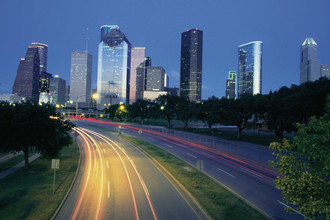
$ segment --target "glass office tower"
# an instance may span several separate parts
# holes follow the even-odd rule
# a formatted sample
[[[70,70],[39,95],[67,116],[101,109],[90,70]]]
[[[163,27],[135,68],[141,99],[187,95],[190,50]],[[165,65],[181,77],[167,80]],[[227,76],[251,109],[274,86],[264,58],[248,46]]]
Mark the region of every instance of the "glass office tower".
[[[262,92],[262,59],[263,41],[254,41],[239,46],[238,53],[238,58],[239,63],[238,70],[238,83],[237,93],[238,97],[245,93],[254,94],[252,95],[258,94]]]
[[[78,101],[78,107],[89,107],[91,96],[91,91],[92,59],[92,55],[85,51],[73,52],[71,56],[71,62],[70,85],[70,100],[74,102]]]
[[[182,33],[181,38],[181,52],[180,75],[180,96],[185,98],[191,101],[199,102],[201,101],[202,83],[202,61],[203,39],[203,31],[196,29],[192,29]]]
[[[97,89],[97,91],[100,97],[97,101],[97,109],[104,109],[112,104],[125,103],[129,104],[129,90],[130,76],[131,44],[128,40],[126,36],[120,31],[118,25],[105,25],[101,27],[101,39],[99,44],[98,59]]]
[[[318,56],[317,45],[313,38],[306,38],[302,45],[301,44],[300,57],[300,84],[310,81],[313,81],[318,80],[321,76],[321,69],[320,71],[321,66],[320,62],[318,60]]]

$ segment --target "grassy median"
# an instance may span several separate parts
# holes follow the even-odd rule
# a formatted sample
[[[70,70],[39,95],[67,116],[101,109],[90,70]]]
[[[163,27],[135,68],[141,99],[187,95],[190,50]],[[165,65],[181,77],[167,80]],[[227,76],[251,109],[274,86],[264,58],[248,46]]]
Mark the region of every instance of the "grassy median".
[[[60,159],[60,169],[56,171],[56,190],[54,195],[53,192],[53,183],[54,173],[51,167],[51,160],[40,158],[32,162],[29,169],[27,170],[23,168],[0,181],[0,219],[50,219],[65,195],[74,177],[77,168],[79,157],[79,151],[74,151],[74,144],[68,147],[64,147],[56,159]]]
[[[169,153],[166,154],[165,151],[147,142],[140,139],[127,136],[121,136],[123,137],[144,151],[156,160],[176,178],[196,199],[213,219],[265,219],[265,217],[257,211],[248,205],[232,193],[220,185],[215,181],[213,179],[202,173],[200,174],[198,170],[182,160]],[[200,188],[200,175],[201,175],[202,182]]]

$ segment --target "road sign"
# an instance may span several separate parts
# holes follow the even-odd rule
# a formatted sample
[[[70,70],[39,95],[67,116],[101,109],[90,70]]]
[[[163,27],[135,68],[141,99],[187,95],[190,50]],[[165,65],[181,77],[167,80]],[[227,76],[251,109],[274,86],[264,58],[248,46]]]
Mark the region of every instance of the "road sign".
[[[59,169],[59,165],[60,161],[59,159],[52,159],[51,164],[51,169]]]
[[[138,134],[142,134],[142,130],[138,130]]]

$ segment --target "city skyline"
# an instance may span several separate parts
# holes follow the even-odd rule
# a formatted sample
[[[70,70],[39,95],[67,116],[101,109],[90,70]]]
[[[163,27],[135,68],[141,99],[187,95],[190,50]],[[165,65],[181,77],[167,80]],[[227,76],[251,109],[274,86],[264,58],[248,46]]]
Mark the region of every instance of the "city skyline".
[[[330,63],[327,52],[330,48],[330,44],[327,38],[330,34],[330,30],[325,28],[330,17],[326,9],[330,7],[330,1],[316,1],[310,5],[307,1],[273,2],[251,1],[247,3],[242,1],[234,2],[201,4],[197,1],[190,1],[190,8],[199,9],[199,13],[193,15],[185,11],[184,1],[176,3],[172,6],[171,1],[158,3],[143,1],[138,4],[134,2],[128,1],[112,4],[101,1],[95,3],[83,3],[71,1],[64,6],[64,2],[45,3],[39,0],[28,3],[24,2],[18,10],[12,2],[3,2],[1,9],[2,15],[9,18],[1,21],[4,35],[0,36],[3,49],[1,55],[3,62],[1,72],[0,93],[10,93],[20,58],[24,56],[26,46],[33,42],[41,42],[48,45],[48,71],[70,81],[70,56],[73,51],[84,50],[86,43],[84,38],[89,37],[89,51],[93,56],[93,71],[92,88],[96,88],[97,56],[97,47],[99,39],[99,27],[104,24],[118,24],[134,46],[142,46],[148,48],[147,56],[151,56],[155,65],[163,66],[170,77],[171,87],[179,87],[180,51],[180,33],[191,28],[198,28],[204,30],[203,71],[203,79],[202,100],[214,95],[220,97],[224,96],[224,89],[228,71],[232,70],[237,71],[237,46],[243,43],[261,39],[264,43],[263,77],[262,94],[293,84],[299,84],[299,54],[301,43],[307,37],[312,37],[318,44],[318,52],[319,60],[326,64]],[[35,29],[32,21],[41,16],[28,14],[29,10],[38,7],[43,11],[48,11],[41,21],[40,28]],[[260,12],[246,17],[242,21],[243,11],[256,9]],[[147,10],[151,13],[138,16],[133,16],[135,10]],[[157,12],[166,19],[146,19]],[[59,12],[67,22],[58,22],[56,18]],[[148,29],[141,28],[142,21],[147,21]],[[308,20],[305,15],[310,10],[318,12],[309,14]],[[111,14],[107,13],[109,8],[117,8]],[[99,4],[103,4],[101,10],[95,10]],[[125,8],[129,16],[122,17]],[[150,10],[159,7],[165,10]],[[15,28],[20,21],[20,29]],[[88,34],[85,27],[89,28]],[[14,9],[18,13],[13,14]],[[73,13],[72,8],[76,7]],[[19,34],[18,30],[24,34]],[[310,7],[306,8],[307,3]]]

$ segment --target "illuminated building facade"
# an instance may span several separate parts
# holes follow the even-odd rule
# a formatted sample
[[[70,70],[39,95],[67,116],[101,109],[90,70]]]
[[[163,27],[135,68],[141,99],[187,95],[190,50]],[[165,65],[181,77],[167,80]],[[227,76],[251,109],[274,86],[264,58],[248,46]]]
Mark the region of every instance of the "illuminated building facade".
[[[100,97],[97,101],[97,109],[103,109],[112,104],[125,103],[129,104],[129,95],[130,75],[131,53],[131,44],[128,40],[126,36],[120,31],[118,26],[114,25],[105,25],[101,27],[101,39],[99,44],[98,55],[98,63],[97,86],[97,91]]]
[[[38,48],[35,46],[29,46],[26,54],[25,58],[21,58],[14,83],[12,89],[12,93],[26,98],[26,100],[34,103],[38,103],[39,99],[39,80],[40,66],[40,62]]]
[[[317,45],[313,38],[306,38],[304,42],[302,43],[300,53],[300,84],[310,81],[314,81],[320,78],[321,76],[321,65],[319,61],[318,60],[318,56]]]
[[[262,93],[262,61],[263,41],[254,41],[239,46],[238,51],[238,75],[237,97],[245,93],[253,94],[253,95]]]
[[[40,61],[40,73],[43,72],[47,72],[47,59],[48,49],[48,45],[41,43],[34,43],[36,42],[30,44],[33,46],[36,46],[38,49]]]
[[[89,107],[91,96],[91,89],[92,67],[92,56],[88,52],[84,51],[78,52],[73,52],[71,56],[71,63],[70,86],[70,100],[74,102],[78,101],[78,107]]]
[[[139,76],[141,75],[137,76],[137,70],[141,64],[143,64],[145,60],[146,50],[146,48],[144,47],[133,47],[131,51],[131,62],[130,81],[130,94],[129,96],[130,100],[130,104],[134,103],[137,99],[137,95],[136,97],[137,90],[141,90],[136,88],[139,86],[141,86],[141,85],[142,84],[137,81],[137,77],[141,77]],[[144,85],[142,85],[142,90]]]
[[[164,80],[165,70],[160,66],[148,66],[147,69],[146,79],[147,79],[146,87],[146,91],[164,91]]]
[[[57,105],[55,104],[64,105],[66,101],[66,80],[63,79],[56,75],[52,78],[50,80],[50,86],[51,100],[51,104]]]
[[[180,74],[180,96],[185,98],[191,101],[199,102],[201,101],[202,87],[202,65],[203,35],[203,31],[196,29],[192,29],[182,33],[181,38],[181,51]]]
[[[225,97],[228,99],[235,99],[236,97],[236,72],[234,71],[229,71],[229,76],[227,80],[226,81],[226,86]]]

